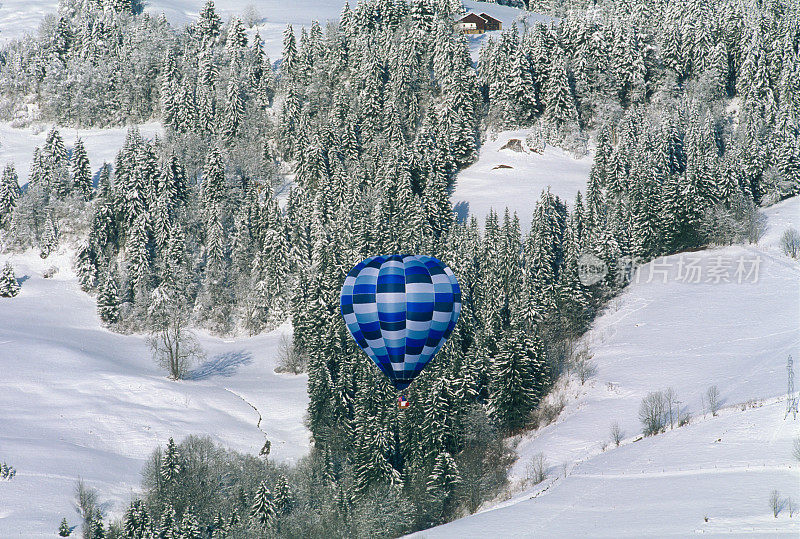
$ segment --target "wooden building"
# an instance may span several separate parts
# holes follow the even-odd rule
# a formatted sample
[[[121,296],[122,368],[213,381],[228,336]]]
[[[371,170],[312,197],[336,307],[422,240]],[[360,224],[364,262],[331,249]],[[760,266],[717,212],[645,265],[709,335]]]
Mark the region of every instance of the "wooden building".
[[[469,13],[454,23],[454,29],[463,34],[482,34],[487,31],[497,31],[502,29],[502,22],[484,13],[479,14]]]
[[[457,21],[454,25],[455,30],[463,34],[483,34],[485,31],[485,25],[486,23],[484,19],[475,13],[469,13]]]

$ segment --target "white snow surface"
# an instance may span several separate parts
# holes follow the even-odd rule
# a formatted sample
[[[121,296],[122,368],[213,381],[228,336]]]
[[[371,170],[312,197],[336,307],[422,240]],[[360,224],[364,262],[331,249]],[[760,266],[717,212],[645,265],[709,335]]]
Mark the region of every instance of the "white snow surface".
[[[42,147],[52,124],[38,124],[22,128],[14,127],[8,122],[0,122],[0,166],[13,163],[18,174],[20,185],[27,184],[35,147]],[[97,174],[104,161],[113,164],[116,155],[124,143],[128,127],[122,127],[99,129],[78,129],[66,127],[57,127],[67,149],[71,151],[79,136],[85,145],[93,174]],[[137,125],[142,137],[151,138],[162,133],[160,121]]]
[[[204,335],[199,336],[208,358],[194,370],[194,380],[170,381],[152,361],[144,336],[123,336],[101,328],[93,298],[81,291],[71,267],[70,254],[62,250],[42,261],[36,253],[0,254],[0,265],[11,259],[17,277],[23,281],[20,294],[13,299],[0,298],[0,459],[18,470],[15,478],[0,482],[0,537],[53,537],[63,516],[73,525],[79,521],[72,504],[73,492],[78,477],[99,490],[101,503],[111,516],[120,516],[140,482],[140,472],[152,450],[172,436],[178,441],[190,434],[207,434],[228,447],[253,454],[259,453],[266,437],[272,442],[270,458],[293,463],[308,451],[310,435],[302,424],[307,405],[306,376],[274,374],[280,338],[292,331],[288,325],[258,337],[224,340]],[[43,279],[42,272],[54,265],[60,269],[53,279]]]
[[[593,159],[591,152],[578,160],[560,148],[547,145],[542,153],[531,152],[525,142],[532,129],[499,132],[495,138],[484,141],[476,162],[459,172],[451,199],[455,206],[466,204],[470,214],[475,215],[482,227],[491,208],[502,217],[505,208],[517,213],[524,231],[529,230],[535,203],[543,191],[552,186],[552,192],[571,204],[579,190],[584,191]],[[522,141],[523,152],[500,148],[507,144],[512,138]]]
[[[766,209],[769,229],[759,244],[718,248],[661,258],[639,269],[639,283],[634,282],[599,316],[585,340],[597,366],[597,374],[582,386],[574,377],[560,387],[568,403],[556,422],[515,440],[518,459],[510,472],[512,498],[475,514],[416,535],[420,537],[647,536],[683,536],[698,533],[799,535],[800,518],[785,509],[774,519],[767,499],[774,488],[797,505],[800,500],[800,464],[792,458],[792,439],[800,434],[800,418],[785,420],[788,354],[794,356],[796,377],[800,370],[800,265],[777,251],[777,239],[789,225],[800,226],[800,196]],[[676,391],[681,410],[693,414],[690,425],[640,440],[641,427],[638,417],[639,404],[646,393],[670,387]],[[548,463],[549,478],[539,485],[530,485],[527,470],[533,457],[541,452]],[[701,397],[712,384],[718,387],[723,407],[716,418],[705,412]],[[683,282],[678,275],[680,261],[687,265],[698,259],[701,282]],[[744,260],[747,269],[760,257],[759,275],[737,281],[738,260]],[[610,442],[610,424],[616,420],[626,435],[619,449]],[[715,283],[714,269],[728,265],[729,282]]]

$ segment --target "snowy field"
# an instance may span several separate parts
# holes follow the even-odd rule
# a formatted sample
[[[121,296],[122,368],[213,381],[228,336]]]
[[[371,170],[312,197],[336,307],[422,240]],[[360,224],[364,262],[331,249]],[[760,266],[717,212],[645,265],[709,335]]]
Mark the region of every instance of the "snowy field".
[[[598,372],[583,386],[574,378],[561,390],[569,402],[556,422],[517,442],[518,460],[509,474],[516,496],[481,513],[420,533],[419,537],[605,536],[686,535],[697,533],[759,533],[797,536],[800,531],[800,514],[791,519],[787,508],[774,519],[767,499],[774,488],[800,506],[800,470],[791,456],[793,438],[800,435],[800,418],[784,420],[787,355],[794,355],[796,376],[800,374],[800,265],[778,253],[777,240],[789,225],[800,226],[800,197],[766,209],[769,230],[758,246],[735,246],[666,257],[639,269],[639,278],[601,314],[586,339]],[[674,388],[682,411],[692,413],[691,425],[638,441],[642,429],[638,419],[639,404],[647,392]],[[549,478],[536,487],[527,483],[529,463],[541,452],[548,463]],[[723,407],[717,418],[705,413],[701,397],[712,384],[718,387]],[[610,424],[617,421],[626,435],[619,449],[610,443]],[[736,275],[740,259],[746,272],[760,259],[757,276]],[[689,265],[701,268],[698,278]]]
[[[518,214],[524,232],[529,229],[535,202],[539,200],[541,192],[549,187],[554,194],[572,204],[578,190],[584,191],[594,155],[590,153],[578,160],[561,149],[548,145],[542,154],[530,151],[524,142],[531,129],[500,132],[494,140],[487,139],[481,147],[478,161],[459,172],[451,199],[458,210],[475,215],[482,227],[490,209],[494,209],[501,217],[505,207]],[[522,141],[522,152],[501,148],[513,138]]]
[[[33,157],[34,147],[43,147],[48,132],[52,126],[51,124],[42,124],[21,128],[12,127],[9,122],[0,122],[0,167],[13,162],[19,177],[20,185],[27,183]],[[103,129],[81,129],[58,127],[67,149],[71,151],[77,138],[81,138],[87,151],[93,174],[97,174],[104,161],[113,164],[116,154],[123,146],[128,128],[124,127]],[[138,125],[141,134],[147,139],[163,132],[159,121]]]
[[[151,360],[144,336],[121,336],[101,328],[93,299],[80,290],[68,256],[62,252],[43,261],[35,254],[16,255],[0,254],[0,265],[10,258],[23,285],[19,297],[0,300],[0,459],[15,467],[18,473],[11,481],[0,481],[0,537],[53,537],[62,516],[74,523],[78,520],[72,504],[74,487],[78,477],[99,490],[101,501],[112,516],[121,514],[140,481],[140,470],[153,449],[173,435],[177,441],[190,434],[206,434],[234,449],[257,455],[267,437],[271,442],[271,459],[294,462],[308,451],[310,441],[302,420],[307,406],[306,376],[278,375],[273,372],[281,336],[291,331],[287,326],[258,337],[224,341],[204,335],[201,340],[207,354],[206,361],[194,371],[193,380],[171,382]],[[44,279],[41,274],[55,264],[60,270],[53,279]]]
[[[214,5],[224,21],[236,15],[248,23],[244,14],[252,7],[255,25],[250,29],[251,36],[257,30],[265,43],[265,52],[274,61],[280,57],[284,30],[290,23],[298,33],[300,26],[309,26],[314,19],[323,25],[330,20],[338,20],[346,0],[295,0],[289,3],[272,0],[218,0]],[[30,33],[34,33],[46,15],[56,13],[59,0],[3,0],[0,4],[0,44]],[[206,0],[144,0],[145,11],[154,15],[165,14],[170,23],[179,27],[196,20]],[[528,25],[538,20],[549,20],[548,18],[525,12],[515,8],[470,0],[465,0],[464,4],[468,11],[486,13],[503,22],[504,29],[521,16]],[[492,32],[479,36],[470,36],[470,47],[474,57],[486,37],[497,32]],[[353,8],[358,1],[349,2]],[[524,24],[520,18],[520,28]]]

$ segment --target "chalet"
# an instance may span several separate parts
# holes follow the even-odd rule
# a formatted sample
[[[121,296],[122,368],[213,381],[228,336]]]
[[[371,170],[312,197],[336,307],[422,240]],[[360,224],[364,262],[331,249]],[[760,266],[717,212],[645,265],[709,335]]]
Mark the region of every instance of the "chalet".
[[[485,20],[485,31],[497,31],[502,30],[502,22],[482,12],[479,16]]]
[[[478,15],[474,13],[469,13],[457,21],[454,26],[455,30],[463,34],[483,34],[485,31],[485,27],[486,21]]]
[[[479,14],[469,13],[454,23],[454,29],[463,34],[482,34],[487,31],[496,31],[502,29],[502,22],[484,13]]]

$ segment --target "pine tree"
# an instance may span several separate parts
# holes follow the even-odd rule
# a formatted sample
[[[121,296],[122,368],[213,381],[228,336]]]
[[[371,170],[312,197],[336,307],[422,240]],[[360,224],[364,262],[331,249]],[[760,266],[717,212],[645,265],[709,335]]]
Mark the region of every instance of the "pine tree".
[[[294,505],[294,497],[291,489],[285,476],[280,475],[277,480],[275,487],[274,500],[276,510],[278,514],[286,514],[290,512]]]
[[[19,293],[20,287],[19,283],[15,277],[13,268],[9,262],[6,263],[0,276],[0,297],[14,297]]]
[[[18,182],[18,176],[13,165],[9,164],[4,168],[0,182],[0,228],[10,224],[13,211],[21,194],[21,191]]]
[[[162,512],[160,521],[158,525],[158,539],[180,539],[180,532],[174,508],[172,505],[167,505]]]
[[[67,537],[71,535],[72,531],[66,519],[67,518],[63,518],[59,527],[58,534],[61,537]]]
[[[239,134],[240,127],[244,114],[244,106],[241,91],[237,82],[234,77],[231,77],[227,90],[227,101],[223,131],[224,136],[227,140],[231,140]]]
[[[544,90],[545,117],[556,126],[560,126],[577,121],[578,117],[575,102],[569,82],[564,59],[564,54],[555,54],[549,70]]]
[[[185,511],[178,528],[178,537],[181,539],[203,539],[204,535],[201,530],[200,525],[192,507],[190,507]]]
[[[200,13],[199,19],[197,23],[197,31],[203,48],[211,46],[219,35],[221,23],[221,19],[216,13],[213,0],[207,0],[203,8]]]
[[[501,339],[498,352],[493,365],[490,399],[492,414],[500,427],[507,432],[515,432],[527,424],[530,413],[538,402],[538,391],[542,374],[539,369],[540,358],[536,356],[537,351],[526,349],[526,338],[524,332],[517,328],[511,328]]]
[[[174,56],[171,50],[167,50],[161,70],[161,74],[162,80],[160,90],[161,119],[164,124],[173,128],[177,128],[178,124],[178,108],[179,104],[178,97],[178,82],[180,77]]]
[[[103,522],[103,517],[101,511],[98,509],[96,509],[94,515],[91,520],[90,531],[89,535],[90,539],[105,539],[106,534]]]
[[[271,527],[275,522],[277,517],[275,504],[269,490],[266,485],[266,482],[262,481],[259,486],[255,494],[250,513],[252,519],[263,528]]]
[[[449,452],[445,451],[441,451],[436,457],[434,461],[434,465],[427,479],[426,486],[427,491],[435,501],[442,505],[442,515],[446,515],[450,513],[451,507],[454,501],[454,494],[462,482],[457,464]]]
[[[230,54],[235,55],[242,49],[247,48],[247,37],[245,29],[241,21],[238,17],[234,17],[230,23],[226,43],[226,48]]]
[[[169,483],[173,482],[178,477],[182,470],[181,459],[179,451],[172,437],[170,437],[167,446],[160,470],[160,474],[163,480]]]
[[[73,149],[72,158],[72,166],[73,188],[82,199],[87,201],[91,198],[92,190],[92,182],[90,165],[85,147],[81,139],[78,138]]]
[[[124,516],[123,523],[123,531],[125,539],[150,539],[152,530],[149,516],[141,500],[134,500],[129,507]]]
[[[116,279],[110,270],[106,276],[97,298],[97,308],[98,314],[102,322],[108,325],[114,324],[119,321],[119,306],[120,302],[117,290]]]
[[[284,32],[282,61],[280,71],[282,77],[287,85],[291,85],[296,82],[295,78],[297,75],[297,66],[298,62],[296,41],[292,25],[288,25]]]
[[[45,260],[50,254],[58,248],[58,234],[52,216],[46,218],[45,222],[44,231],[40,243],[40,257]]]

